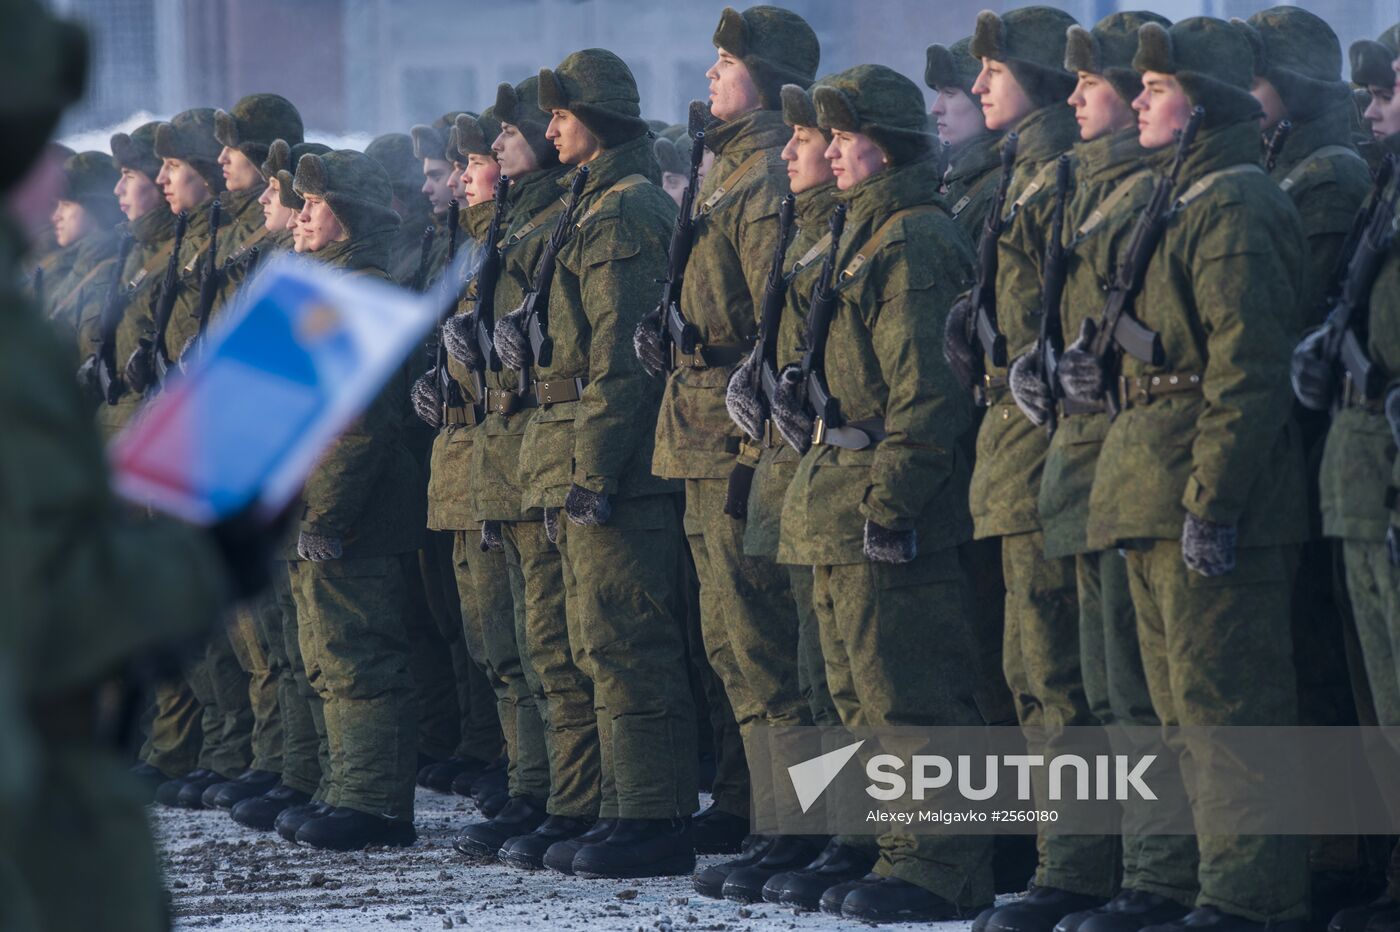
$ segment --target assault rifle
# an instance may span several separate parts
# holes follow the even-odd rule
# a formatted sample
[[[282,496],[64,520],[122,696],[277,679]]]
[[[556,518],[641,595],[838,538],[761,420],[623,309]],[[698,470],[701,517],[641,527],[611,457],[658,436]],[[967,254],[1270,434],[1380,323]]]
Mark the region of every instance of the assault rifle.
[[[836,262],[845,223],[847,208],[845,204],[838,204],[831,215],[829,228],[831,239],[819,276],[813,287],[808,318],[807,348],[801,364],[804,375],[807,399],[815,415],[814,430],[814,442],[820,443],[828,430],[845,425],[838,399],[832,397],[828,389],[824,369],[824,357],[830,328],[838,303],[836,284]]]
[[[1264,159],[1264,168],[1267,173],[1272,173],[1276,167],[1278,159],[1293,129],[1293,124],[1287,120],[1282,120],[1277,125],[1267,144]]]
[[[1056,198],[1050,226],[1050,234],[1046,247],[1042,273],[1041,316],[1037,347],[1041,365],[1041,372],[1051,403],[1046,422],[1047,434],[1052,437],[1057,427],[1056,403],[1061,395],[1057,374],[1059,360],[1064,350],[1064,338],[1061,307],[1066,278],[1067,253],[1063,241],[1066,209],[1070,191],[1071,177],[1071,163],[1068,155],[1060,155],[1056,167]]]
[[[179,259],[188,221],[188,213],[182,210],[177,216],[172,251],[166,267],[153,317],[155,328],[148,351],[153,354],[153,367],[159,383],[163,383],[169,369],[173,364],[166,347],[166,337],[179,285]]]
[[[1007,365],[1006,337],[998,330],[997,315],[996,285],[999,261],[998,242],[1006,227],[1005,206],[1014,174],[1014,165],[1019,145],[1019,135],[1010,131],[1003,141],[1001,149],[1001,172],[979,240],[977,276],[970,295],[971,319],[969,323],[968,341],[972,349],[974,376],[985,375],[984,356],[990,356],[994,367]]]
[[[535,365],[548,368],[552,360],[552,339],[548,334],[548,302],[558,254],[568,239],[577,207],[589,175],[588,166],[581,166],[576,172],[570,188],[569,198],[539,259],[531,289],[524,299],[525,314],[523,320],[530,345],[530,354]],[[522,389],[525,384],[525,371],[521,370],[519,384]]]
[[[222,271],[218,265],[217,257],[218,233],[222,220],[221,203],[216,197],[210,207],[210,237],[205,260],[201,274],[199,298],[196,313],[198,335],[202,336],[207,329],[209,317],[223,277]]]
[[[443,324],[455,311],[463,290],[468,286],[469,282],[462,282],[457,290],[451,292],[453,300],[447,302],[440,313],[436,335],[434,375],[444,409],[442,424],[447,426],[446,409],[462,407],[466,404],[459,385],[449,372],[446,350],[441,331]],[[455,263],[460,225],[458,201],[454,198],[449,202],[448,225],[448,247],[444,269],[446,274],[451,274]]]
[[[788,193],[780,203],[777,240],[765,287],[761,310],[757,345],[759,349],[759,381],[757,399],[765,411],[769,411],[777,390],[778,338],[782,314],[786,300],[788,281],[783,269],[795,213],[795,196]]]
[[[1178,132],[1175,157],[1168,172],[1158,178],[1148,202],[1137,219],[1117,268],[1098,324],[1090,326],[1091,350],[1101,362],[1105,378],[1106,405],[1111,419],[1119,414],[1119,402],[1113,389],[1121,364],[1121,354],[1125,352],[1156,367],[1165,364],[1165,353],[1158,334],[1138,321],[1129,311],[1143,286],[1149,265],[1171,216],[1175,193],[1187,153],[1193,143],[1204,116],[1204,109],[1195,106],[1184,129]]]
[[[699,188],[699,175],[704,154],[705,133],[698,130],[693,139],[687,187],[682,196],[668,251],[668,266],[658,307],[661,323],[663,347],[672,347],[672,358],[677,348],[682,355],[694,354],[700,336],[698,328],[686,320],[679,307],[685,271],[695,238],[694,202]]]
[[[129,296],[124,293],[122,278],[124,269],[134,245],[134,238],[129,230],[122,233],[115,267],[108,288],[99,320],[99,341],[96,355],[98,385],[104,401],[109,405],[115,405],[125,390],[117,367],[116,352],[116,333],[124,312]]]
[[[420,293],[425,290],[432,244],[435,236],[435,228],[430,225],[425,228],[420,240],[420,258],[412,282],[413,290]]]
[[[478,399],[484,399],[486,386],[484,381],[485,371],[501,371],[501,365],[492,341],[494,326],[494,297],[502,265],[502,254],[497,244],[508,208],[509,179],[505,174],[500,174],[494,188],[494,210],[486,235],[485,254],[477,279],[477,291],[474,313],[474,336],[483,361],[473,375]]]

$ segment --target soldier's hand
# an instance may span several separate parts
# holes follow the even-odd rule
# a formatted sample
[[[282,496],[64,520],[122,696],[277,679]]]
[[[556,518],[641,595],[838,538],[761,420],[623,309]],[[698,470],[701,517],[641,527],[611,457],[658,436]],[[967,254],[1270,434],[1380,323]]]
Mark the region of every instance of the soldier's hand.
[[[85,359],[77,371],[76,376],[78,384],[83,393],[97,399],[101,399],[103,394],[98,374],[99,363],[96,354],[92,354]]]
[[[483,521],[480,534],[480,548],[483,552],[500,551],[504,549],[502,526],[500,521]]]
[[[644,316],[638,324],[633,334],[634,352],[645,370],[654,377],[664,378],[670,369],[670,361],[667,355],[661,321],[661,309],[658,307]]]
[[[807,409],[803,391],[805,376],[800,366],[787,365],[779,374],[777,397],[772,399],[771,417],[781,436],[800,454],[805,454],[811,445],[813,420]]]
[[[1400,447],[1400,384],[1389,389],[1385,398],[1384,409],[1387,420],[1397,447]]]
[[[609,496],[605,493],[597,493],[573,483],[566,497],[564,508],[564,512],[572,523],[587,526],[600,526],[606,524],[612,515]]]
[[[761,346],[755,345],[748,357],[736,368],[729,379],[726,391],[726,407],[732,421],[750,437],[756,441],[762,441],[764,428],[764,414],[762,405],[759,399],[760,387]]]
[[[867,518],[864,528],[863,550],[866,557],[873,562],[896,564],[908,563],[917,556],[917,534],[914,529],[904,530],[894,530],[886,528]]]
[[[1105,376],[1102,362],[1090,347],[1096,332],[1096,327],[1092,319],[1084,319],[1078,337],[1065,351],[1060,360],[1057,373],[1060,384],[1066,396],[1080,403],[1096,403],[1103,397]]]
[[[1054,402],[1043,376],[1040,351],[1033,349],[1014,360],[1009,371],[1008,384],[1018,408],[1036,427],[1045,424],[1050,415]]]
[[[1237,527],[1208,521],[1188,512],[1184,521],[1181,541],[1183,560],[1189,569],[1203,576],[1212,577],[1224,575],[1234,570],[1236,562]]]
[[[505,365],[513,369],[522,369],[529,358],[528,341],[524,330],[526,309],[523,303],[520,307],[496,321],[493,336],[493,340],[497,354]]]
[[[153,357],[154,348],[151,342],[143,338],[126,363],[124,369],[125,381],[137,393],[144,393],[158,381]]]
[[[977,354],[971,345],[969,323],[972,311],[970,295],[964,294],[957,299],[950,309],[945,323],[944,346],[944,355],[958,383],[970,389],[977,383]]]
[[[455,360],[473,370],[481,369],[484,363],[475,335],[477,319],[475,312],[468,314],[460,314],[449,318],[442,326],[441,335],[447,353]]]
[[[543,520],[544,528],[547,540],[551,543],[558,544],[559,516],[560,509],[556,507],[545,507],[543,510]]]
[[[1295,348],[1290,363],[1290,378],[1295,396],[1304,407],[1317,411],[1327,410],[1330,405],[1333,379],[1330,365],[1324,359],[1323,353],[1331,331],[1329,327],[1325,325],[1314,330],[1303,338]]]
[[[1391,524],[1387,530],[1385,541],[1388,560],[1392,567],[1400,567],[1400,529]]]
[[[410,396],[415,412],[420,419],[431,428],[438,429],[442,426],[442,399],[438,388],[435,370],[430,370],[418,378],[412,386]]]
[[[340,538],[320,535],[302,529],[299,535],[297,546],[298,555],[303,559],[313,562],[322,562],[340,559],[343,554],[343,543]]]

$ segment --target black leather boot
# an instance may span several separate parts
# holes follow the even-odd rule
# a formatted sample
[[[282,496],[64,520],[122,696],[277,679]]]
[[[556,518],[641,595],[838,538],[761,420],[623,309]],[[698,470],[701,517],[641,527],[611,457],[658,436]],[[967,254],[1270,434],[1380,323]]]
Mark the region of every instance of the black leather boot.
[[[749,832],[749,820],[745,817],[721,811],[712,803],[692,819],[692,835],[698,854],[735,854],[741,851],[742,845]]]
[[[316,818],[329,814],[334,808],[324,802],[312,802],[307,804],[289,807],[277,816],[274,821],[274,827],[279,836],[288,841],[295,842],[297,833],[302,825],[311,819]]]
[[[864,884],[851,891],[842,901],[842,917],[876,923],[895,922],[924,922],[960,919],[962,914],[955,904],[920,886],[892,877],[881,877],[877,882]]]
[[[844,900],[854,891],[861,888],[879,883],[884,878],[872,872],[861,878],[833,886],[824,891],[820,897],[819,904],[821,911],[828,914],[839,916],[843,915]]]
[[[802,868],[811,863],[818,857],[826,840],[809,836],[778,836],[774,843],[760,860],[753,865],[732,871],[726,878],[722,888],[722,895],[726,899],[747,903],[759,902],[762,898],[764,885],[775,875]]]
[[[1226,913],[1214,907],[1208,906],[1194,909],[1181,918],[1171,922],[1143,927],[1143,932],[1207,932],[1266,932],[1304,932],[1307,924],[1305,919],[1266,922],[1256,921]]]
[[[202,805],[199,798],[205,788],[217,782],[222,782],[225,778],[211,770],[199,768],[182,776],[168,780],[158,786],[155,793],[155,802],[165,806],[179,808],[198,808]],[[191,805],[181,805],[180,794],[190,785],[196,785],[198,790]]]
[[[129,772],[135,782],[141,786],[144,801],[148,803],[153,802],[157,791],[162,784],[166,783],[170,779],[161,771],[152,765],[143,762],[130,767]]]
[[[544,859],[547,852],[554,844],[581,836],[594,824],[586,820],[551,815],[533,832],[508,839],[498,851],[498,859],[508,866],[525,870],[539,870],[545,867]]]
[[[822,896],[831,887],[860,879],[869,873],[876,860],[874,853],[841,843],[833,838],[818,857],[803,869],[774,875],[764,884],[763,897],[766,901],[812,911],[819,909]]]
[[[1135,932],[1145,926],[1171,922],[1181,918],[1191,911],[1189,907],[1154,893],[1129,889],[1124,889],[1104,905],[1090,911],[1072,913],[1062,918],[1055,927],[1056,932],[1064,929],[1070,932]]]
[[[1369,930],[1376,932],[1400,932],[1400,903],[1386,894],[1369,903],[1340,910],[1331,919],[1328,926],[1328,932],[1365,932]]]
[[[1024,897],[999,908],[992,912],[985,926],[986,932],[1051,932],[1059,921],[1069,914],[1094,909],[1104,905],[1106,901],[1103,897],[1084,895],[1049,886],[1037,886]]]
[[[494,860],[502,846],[509,839],[532,832],[542,824],[547,817],[543,803],[527,797],[514,797],[496,817],[483,822],[468,825],[454,840],[456,850],[469,857],[481,860]]]
[[[575,876],[591,879],[617,879],[686,875],[695,869],[695,855],[688,818],[671,819],[618,819],[615,828],[606,840],[581,847],[573,860],[572,869]]]
[[[505,763],[499,760],[489,764],[476,774],[460,774],[452,781],[451,790],[454,794],[474,799],[479,802],[483,797],[508,793],[508,775]]]
[[[454,783],[458,778],[474,780],[483,773],[488,765],[486,761],[451,759],[429,767],[419,773],[419,785],[435,792],[446,794],[452,793]]]
[[[412,820],[384,818],[345,807],[336,807],[327,814],[308,820],[301,825],[295,836],[296,843],[327,850],[342,851],[355,851],[370,847],[405,847],[413,845],[418,840]]]
[[[269,831],[273,829],[277,817],[286,810],[294,806],[302,806],[311,803],[309,795],[279,784],[260,796],[244,800],[231,807],[230,816],[235,822],[246,827],[261,831]]]
[[[202,793],[201,800],[204,807],[229,810],[237,803],[247,799],[262,795],[277,785],[280,775],[269,771],[250,769],[235,779],[211,785]]]
[[[586,832],[573,838],[559,841],[550,846],[543,858],[544,867],[568,875],[573,875],[572,865],[575,856],[582,847],[604,841],[610,836],[617,824],[617,819],[600,819]]]
[[[729,874],[736,870],[757,864],[776,840],[776,836],[754,836],[738,857],[707,867],[696,873],[693,879],[694,888],[700,895],[716,899],[723,898],[723,885]]]

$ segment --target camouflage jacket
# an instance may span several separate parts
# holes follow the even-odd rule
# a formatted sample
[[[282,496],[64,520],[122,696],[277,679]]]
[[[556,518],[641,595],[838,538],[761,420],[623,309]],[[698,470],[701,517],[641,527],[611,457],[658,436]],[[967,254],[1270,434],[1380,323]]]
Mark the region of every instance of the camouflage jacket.
[[[518,307],[531,286],[535,268],[564,203],[558,183],[568,169],[561,167],[533,172],[513,179],[509,194],[510,211],[501,242],[502,256],[501,274],[496,286],[494,315],[497,320]],[[526,407],[508,416],[498,410],[486,411],[482,424],[477,428],[470,469],[473,516],[478,520],[540,520],[537,511],[532,515],[522,509],[523,491],[519,483],[521,439],[535,408]],[[490,391],[516,392],[518,385],[517,372],[504,366],[498,371],[487,370],[484,381]]]
[[[799,362],[805,349],[804,338],[811,295],[825,255],[829,217],[836,203],[836,184],[831,182],[797,195],[795,205],[796,230],[786,251],[785,262],[787,281],[786,300],[778,336],[777,367]],[[779,547],[783,499],[801,457],[774,430],[772,445],[761,447],[749,499],[743,541],[745,554],[775,558]]]
[[[1138,212],[1149,199],[1155,177],[1149,166],[1154,156],[1138,145],[1138,130],[1134,128],[1074,147],[1074,189],[1066,211],[1064,241],[1067,249],[1065,285],[1061,303],[1061,320],[1065,346],[1074,341],[1084,320],[1099,318],[1108,288]],[[1083,413],[1059,418],[1045,460],[1038,500],[1040,519],[1044,530],[1046,557],[1058,558],[1089,551],[1086,536],[1090,492],[1099,452],[1108,427],[1107,413]]]
[[[75,359],[79,362],[92,352],[94,334],[92,323],[100,313],[113,277],[120,272],[115,265],[119,240],[111,230],[92,231],[66,249],[71,257],[65,274],[48,280],[45,286],[46,315],[68,341]]]
[[[403,435],[410,410],[407,399],[409,373],[406,367],[394,376],[361,416],[349,426],[327,450],[305,483],[300,530],[343,540],[344,559],[412,552],[420,547],[425,520],[420,471]],[[350,273],[389,282],[387,267],[392,230],[328,246],[314,255],[317,259]]]
[[[541,405],[525,429],[520,452],[520,479],[524,508],[561,506],[572,483],[622,499],[673,491],[669,484],[651,475],[653,432],[662,387],[640,367],[631,338],[643,315],[655,306],[655,282],[664,275],[668,239],[675,215],[675,204],[654,181],[660,176],[647,135],[600,154],[589,164],[590,176],[580,201],[572,236],[560,252],[548,304],[548,329],[554,345],[550,367],[534,366],[531,377],[546,383],[585,379],[580,401]],[[648,180],[618,191],[612,188],[635,174]],[[572,178],[572,171],[559,180],[565,187]]]
[[[1125,355],[1122,375],[1135,380],[1176,376],[1180,385],[1198,378],[1200,389],[1157,394],[1147,404],[1135,403],[1115,419],[1105,438],[1090,497],[1088,544],[1099,550],[1132,539],[1179,539],[1186,511],[1213,523],[1237,526],[1241,548],[1296,543],[1307,538],[1306,501],[1300,438],[1290,413],[1289,361],[1300,334],[1299,301],[1307,248],[1300,219],[1289,198],[1258,168],[1258,133],[1251,122],[1202,131],[1182,170],[1183,191],[1212,175],[1213,181],[1173,217],[1158,247],[1132,313],[1160,336],[1167,363],[1157,368]]]
[[[680,307],[687,320],[698,328],[702,344],[748,348],[756,335],[759,309],[776,236],[778,204],[788,190],[785,164],[779,155],[790,134],[779,111],[755,111],[707,132],[706,145],[717,154],[696,199],[697,215],[693,249],[686,268]],[[656,431],[656,451],[653,468],[657,475],[675,478],[723,478],[729,475],[742,442],[741,433],[728,417],[723,396],[733,365],[708,368],[678,367],[667,379]]]
[[[958,294],[969,286],[974,266],[973,248],[938,197],[935,161],[930,158],[911,165],[885,169],[836,196],[850,204],[846,227],[838,256],[840,301],[829,334],[824,364],[828,387],[848,422],[882,420],[886,438],[861,451],[816,444],[804,455],[788,488],[783,507],[779,562],[828,566],[864,562],[863,535],[866,520],[894,530],[917,530],[920,549],[930,552],[957,545],[970,537],[971,525],[967,511],[968,466],[956,440],[970,422],[971,406],[944,360],[942,348],[946,313]],[[889,223],[896,211],[915,210]]]
[[[1307,239],[1308,255],[1300,306],[1302,324],[1306,329],[1320,324],[1328,309],[1323,305],[1337,273],[1340,255],[1356,214],[1370,189],[1371,177],[1367,165],[1350,144],[1349,113],[1333,112],[1314,120],[1296,124],[1276,162],[1272,177],[1283,186],[1300,214]]]
[[[998,326],[1006,338],[1008,362],[1029,349],[1038,335],[1040,311],[1040,278],[1050,214],[1053,208],[1054,161],[1078,139],[1077,126],[1069,107],[1057,104],[1032,112],[1017,128],[1020,140],[1007,209],[1013,218],[999,240],[996,291]],[[991,389],[990,403],[979,428],[970,498],[978,538],[1035,531],[1041,525],[1036,501],[1048,442],[1044,428],[1038,428],[1022,415],[1005,387]],[[986,370],[988,377],[1005,380],[1008,369],[995,367],[987,357]]]
[[[968,140],[952,150],[948,168],[942,179],[941,192],[949,207],[951,215],[968,235],[975,247],[986,218],[999,176],[1001,133],[986,132]]]

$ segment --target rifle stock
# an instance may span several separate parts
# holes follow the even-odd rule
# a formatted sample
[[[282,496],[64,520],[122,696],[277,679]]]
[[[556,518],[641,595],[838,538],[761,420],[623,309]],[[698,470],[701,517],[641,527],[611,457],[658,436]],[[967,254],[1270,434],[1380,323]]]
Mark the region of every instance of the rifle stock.
[[[553,340],[548,333],[548,303],[558,254],[568,239],[580,198],[589,176],[588,166],[581,166],[576,172],[571,185],[568,200],[539,260],[531,290],[525,297],[525,328],[529,341],[533,364],[546,368],[551,365]],[[522,370],[520,385],[525,386],[525,374]]]
[[[788,281],[783,268],[795,215],[795,196],[789,192],[780,203],[778,222],[778,235],[766,283],[760,317],[758,344],[760,348],[760,374],[757,399],[766,411],[771,410],[771,403],[776,391],[778,338],[782,315],[787,294]]]
[[[679,307],[686,266],[693,246],[695,231],[694,204],[698,191],[700,170],[703,161],[705,133],[701,129],[693,137],[687,187],[683,194],[668,250],[668,267],[659,304],[662,320],[663,343],[669,343],[685,355],[694,353],[700,337],[698,328],[686,320]]]
[[[123,292],[122,281],[123,271],[136,241],[128,229],[122,234],[115,266],[100,316],[97,375],[101,394],[108,405],[115,405],[125,390],[117,369],[116,352],[116,333],[128,298]]]
[[[1293,124],[1287,120],[1282,120],[1277,125],[1267,144],[1265,153],[1264,162],[1265,171],[1269,173],[1273,172],[1277,164],[1278,159],[1293,129]]]
[[[206,331],[209,317],[221,283],[222,274],[217,261],[218,234],[222,219],[221,201],[216,197],[210,207],[210,239],[201,273],[199,300],[196,313],[197,323],[197,332],[200,336]]]
[[[818,431],[828,427],[840,427],[844,422],[839,407],[839,400],[832,397],[827,386],[824,370],[824,359],[829,331],[838,300],[835,278],[837,258],[846,219],[847,207],[844,203],[836,205],[829,222],[831,239],[818,280],[814,283],[808,318],[807,349],[801,362],[805,377],[807,398],[817,420],[821,422]]]
[[[152,339],[153,367],[159,382],[163,382],[169,368],[173,364],[166,347],[166,336],[175,301],[178,284],[179,259],[188,223],[188,213],[182,210],[177,216],[172,250],[162,281],[154,317],[155,330]]]
[[[486,235],[485,247],[487,252],[478,275],[473,335],[483,360],[473,373],[478,397],[485,397],[485,370],[500,371],[501,363],[495,351],[491,336],[494,325],[494,299],[502,264],[502,257],[498,242],[509,205],[508,198],[510,178],[500,173],[494,188],[494,210]]]
[[[1019,148],[1019,135],[1010,131],[1003,141],[1000,154],[1001,160],[1000,176],[978,243],[978,271],[970,297],[972,312],[971,326],[968,341],[972,348],[976,375],[985,374],[984,357],[990,357],[993,365],[1000,367],[1007,365],[1006,339],[999,331],[997,320],[996,284],[999,263],[998,242],[1005,228],[1004,211],[1015,169],[1015,162]]]

